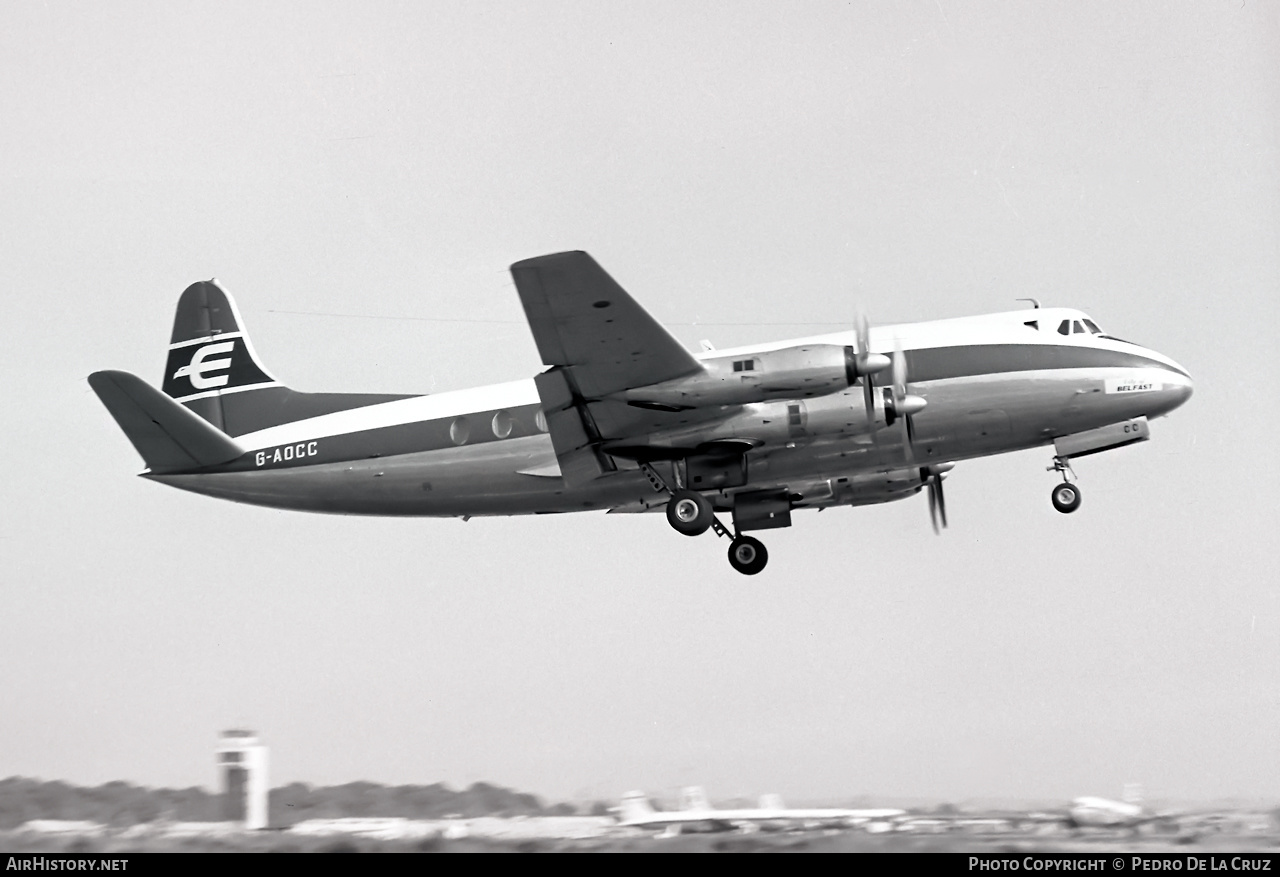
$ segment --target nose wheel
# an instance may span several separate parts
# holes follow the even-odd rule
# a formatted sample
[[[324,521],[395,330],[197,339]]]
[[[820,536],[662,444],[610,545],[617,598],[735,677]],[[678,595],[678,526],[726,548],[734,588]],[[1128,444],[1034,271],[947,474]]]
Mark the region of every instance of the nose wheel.
[[[1055,471],[1061,474],[1063,478],[1063,483],[1055,486],[1051,493],[1051,501],[1054,508],[1060,513],[1068,514],[1077,510],[1081,503],[1081,493],[1078,487],[1070,481],[1076,477],[1068,458],[1055,456],[1050,471]]]
[[[1069,483],[1064,483],[1055,487],[1051,494],[1051,501],[1054,507],[1058,512],[1066,514],[1074,512],[1081,505],[1081,494],[1077,487]]]

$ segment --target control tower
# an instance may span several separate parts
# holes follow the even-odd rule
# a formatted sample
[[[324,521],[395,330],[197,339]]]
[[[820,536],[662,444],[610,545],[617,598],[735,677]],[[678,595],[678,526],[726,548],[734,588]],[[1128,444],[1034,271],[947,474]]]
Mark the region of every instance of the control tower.
[[[253,730],[227,730],[220,734],[217,751],[217,760],[223,795],[223,820],[243,823],[246,829],[265,829],[268,824],[268,796],[267,747],[261,744]]]

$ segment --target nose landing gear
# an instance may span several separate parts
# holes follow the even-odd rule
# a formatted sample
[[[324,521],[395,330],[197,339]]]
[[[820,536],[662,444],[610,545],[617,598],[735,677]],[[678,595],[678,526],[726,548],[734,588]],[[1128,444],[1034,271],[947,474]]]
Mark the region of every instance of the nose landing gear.
[[[1055,510],[1066,515],[1078,509],[1081,503],[1081,493],[1078,487],[1070,482],[1077,477],[1071,467],[1069,458],[1061,456],[1054,456],[1052,466],[1046,471],[1056,471],[1062,475],[1063,483],[1055,486],[1051,493],[1051,501]]]
[[[1075,486],[1066,482],[1055,487],[1051,494],[1051,502],[1057,511],[1065,514],[1073,512],[1081,505],[1081,495],[1079,489]]]

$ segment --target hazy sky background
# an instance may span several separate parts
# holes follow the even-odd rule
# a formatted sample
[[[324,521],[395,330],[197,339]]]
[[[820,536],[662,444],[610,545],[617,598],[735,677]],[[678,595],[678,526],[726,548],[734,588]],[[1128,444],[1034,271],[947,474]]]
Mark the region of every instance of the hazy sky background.
[[[491,781],[561,800],[703,784],[715,799],[774,791],[795,799],[1115,796],[1132,780],[1156,798],[1280,797],[1280,597],[1276,575],[1277,291],[1280,287],[1280,5],[1240,0],[1126,3],[734,3],[5,3],[0,10],[0,290],[6,479],[0,525],[0,775],[212,787],[215,734],[234,725],[258,729],[272,749],[272,783]],[[542,369],[506,267],[522,257],[584,248],[687,345],[707,337],[721,347],[848,327],[860,306],[879,324],[1010,310],[1021,295],[1087,310],[1106,330],[1174,356],[1197,380],[1193,400],[1153,426],[1153,442],[1079,461],[1084,504],[1072,517],[1051,510],[1048,448],[961,464],[946,483],[952,529],[935,538],[923,496],[886,506],[797,513],[793,529],[765,533],[772,564],[751,580],[730,570],[723,541],[679,537],[660,515],[418,520],[318,516],[229,504],[141,481],[139,459],[84,381],[94,369],[125,368],[159,384],[176,297],[190,282],[215,276],[234,294],[267,366],[298,390],[429,392],[527,377]]]

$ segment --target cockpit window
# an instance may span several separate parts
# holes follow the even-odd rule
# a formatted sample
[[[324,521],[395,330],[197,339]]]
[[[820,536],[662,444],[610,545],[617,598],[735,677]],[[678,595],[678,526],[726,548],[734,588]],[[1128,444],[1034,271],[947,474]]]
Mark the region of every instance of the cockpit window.
[[[1079,320],[1075,320],[1073,323],[1073,333],[1079,334],[1086,333],[1086,331]]]
[[[1066,335],[1070,334],[1070,320],[1064,319],[1059,325],[1057,330],[1059,334]]]
[[[1092,321],[1086,318],[1083,322],[1089,329],[1093,334],[1102,334],[1101,329]]]

